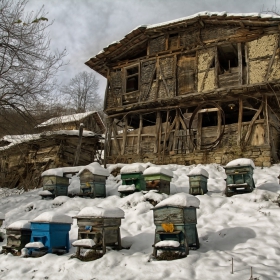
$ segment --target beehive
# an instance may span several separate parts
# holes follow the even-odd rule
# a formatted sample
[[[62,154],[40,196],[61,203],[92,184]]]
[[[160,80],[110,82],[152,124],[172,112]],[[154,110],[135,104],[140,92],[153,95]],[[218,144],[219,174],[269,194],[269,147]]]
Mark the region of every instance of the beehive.
[[[156,227],[155,232],[154,251],[154,255],[156,258],[158,250],[169,251],[179,251],[188,256],[189,249],[199,249],[199,241],[196,226],[197,222],[196,209],[199,205],[199,200],[191,195],[184,193],[180,193],[169,197],[161,202],[153,209],[154,223]],[[176,242],[178,246],[169,246],[169,241]],[[158,244],[163,244],[159,246]]]
[[[169,170],[161,167],[148,167],[143,173],[144,179],[146,183],[146,190],[148,191],[152,190],[156,190],[160,193],[170,194],[170,183],[173,177],[173,173]]]
[[[60,214],[56,214],[52,212],[45,212],[40,215],[34,219],[31,223],[31,227],[32,233],[30,240],[30,242],[41,242],[47,249],[49,253],[60,252],[69,252],[69,232],[71,228],[72,218],[66,215]]]
[[[193,195],[202,195],[208,192],[207,183],[207,181],[209,176],[208,172],[204,169],[199,167],[195,167],[188,175],[189,179],[189,193]]]
[[[115,246],[117,243],[117,249],[121,249],[121,238],[120,231],[121,221],[124,217],[124,213],[121,209],[117,208],[111,208],[107,209],[99,207],[84,207],[78,214],[75,218],[77,219],[78,231],[78,239],[90,239],[94,240],[95,245],[94,249],[101,249],[104,255],[106,252],[106,246]]]
[[[85,166],[78,174],[80,178],[81,190],[81,195],[87,195],[91,197],[106,197],[106,180],[109,175],[109,171],[99,165],[99,163],[95,162],[89,165]]]
[[[67,196],[68,194],[68,192],[69,178],[56,175],[42,175],[43,181],[43,191],[47,191],[51,192],[53,197],[62,196]]]
[[[143,174],[144,168],[142,165],[138,164],[133,164],[126,166],[122,167],[120,172],[121,172],[122,185],[125,186],[134,186],[134,188],[133,189],[128,187],[128,188],[123,187],[118,189],[122,196],[125,195],[138,191],[146,190],[146,185]]]
[[[6,246],[3,246],[3,249],[7,251],[11,251],[13,249],[20,251],[23,247],[24,248],[27,243],[29,243],[31,235],[30,223],[26,220],[20,220],[18,221],[13,223],[6,228],[7,242]]]
[[[250,159],[245,158],[241,158],[232,161],[227,164],[224,168],[227,176],[226,181],[226,187],[225,192],[226,196],[231,196],[237,194],[247,193],[252,192],[255,187],[254,181],[253,178],[253,171],[255,167],[254,162]]]

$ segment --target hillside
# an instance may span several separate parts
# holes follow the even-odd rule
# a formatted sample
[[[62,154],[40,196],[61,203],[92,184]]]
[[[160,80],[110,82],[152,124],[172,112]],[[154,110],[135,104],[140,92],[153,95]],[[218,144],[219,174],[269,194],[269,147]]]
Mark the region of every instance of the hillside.
[[[99,198],[94,199],[59,197],[54,200],[42,200],[38,193],[43,189],[14,193],[6,189],[0,189],[0,212],[5,214],[6,219],[1,229],[18,220],[31,220],[47,210],[65,214],[73,217],[85,206],[119,207],[126,213],[121,226],[122,246],[131,248],[118,251],[110,250],[100,259],[88,262],[82,262],[77,259],[70,259],[71,255],[77,250],[71,246],[70,252],[61,256],[49,254],[39,258],[24,258],[0,254],[0,279],[80,279],[87,280],[91,279],[100,280],[113,279],[132,280],[154,279],[203,280],[219,279],[250,280],[251,268],[256,279],[265,280],[280,279],[279,265],[280,261],[280,228],[279,223],[280,209],[275,201],[280,193],[280,188],[277,178],[279,174],[280,165],[275,165],[269,168],[254,168],[254,179],[256,188],[252,193],[233,196],[228,198],[223,195],[226,176],[223,167],[217,164],[201,165],[209,173],[208,188],[209,192],[205,195],[199,195],[200,207],[197,211],[198,217],[197,228],[201,247],[197,250],[192,250],[186,258],[170,261],[156,261],[151,256],[154,237],[154,230],[152,205],[146,201],[143,193],[136,193],[124,198],[118,197],[117,188],[121,183],[119,174],[116,178],[111,175],[107,181],[107,197],[103,199]],[[163,166],[173,171],[174,177],[171,184],[171,193],[188,192],[189,188],[189,179],[187,175],[195,166],[171,165]],[[70,233],[70,243],[77,239],[77,226],[74,218]],[[232,257],[234,265],[234,273],[231,275],[231,267]],[[118,165],[110,165],[108,170],[112,170]],[[0,247],[7,243],[4,239]]]

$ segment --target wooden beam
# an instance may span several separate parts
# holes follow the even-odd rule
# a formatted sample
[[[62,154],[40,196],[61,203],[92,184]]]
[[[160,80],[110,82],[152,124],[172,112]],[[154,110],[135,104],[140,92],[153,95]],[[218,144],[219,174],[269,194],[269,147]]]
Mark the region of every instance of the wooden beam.
[[[79,129],[79,141],[77,147],[76,153],[75,154],[75,158],[73,164],[73,166],[77,166],[79,162],[80,155],[82,142],[83,131],[84,125],[85,124],[81,123]]]
[[[199,113],[214,112],[220,110],[217,108],[204,108],[206,109],[201,109],[197,112]]]
[[[242,56],[242,52],[241,43],[239,43],[237,44],[238,50],[238,69],[239,81],[239,85],[242,85],[243,83],[243,71]]]
[[[143,117],[144,116],[140,115],[139,124],[138,134],[137,149],[137,154],[140,154],[141,149],[139,148],[141,148],[140,144],[141,144],[142,137],[141,136],[143,125]]]
[[[180,110],[176,109],[176,115],[175,120],[176,118],[176,123],[174,135],[173,142],[173,146],[172,150],[173,150],[175,154],[177,150],[177,143],[178,145],[177,141],[178,143],[179,131],[180,122],[179,115],[179,111]]]
[[[268,104],[267,100],[267,96],[265,93],[264,98],[265,107],[264,114],[266,126],[266,132],[265,134],[266,144],[269,144],[269,146],[271,141],[270,136],[270,130],[269,119]]]
[[[160,111],[157,112],[156,121],[156,125],[155,138],[155,142],[154,153],[157,153],[159,149],[159,134],[161,123],[161,115]]]
[[[239,107],[238,122],[237,139],[237,145],[240,146],[241,144],[242,130],[242,126],[243,110],[243,102],[242,98],[239,98]]]
[[[112,126],[113,138],[118,154],[119,155],[121,154],[121,150],[119,142],[117,138],[118,135],[116,126],[115,122],[112,122]]]
[[[202,132],[202,120],[203,114],[198,114],[197,132],[197,141],[196,145],[198,150],[202,149],[201,148],[201,144],[202,140],[201,142]]]
[[[127,114],[124,118],[125,127],[124,128],[123,135],[122,144],[121,153],[123,156],[125,152],[125,148],[127,139],[127,131],[128,127]]]
[[[169,116],[170,112],[168,109],[166,119],[166,124],[164,138],[163,151],[163,155],[164,157],[166,145],[167,135],[169,123]]]
[[[265,81],[268,81],[271,70],[275,57],[276,53],[278,49],[279,43],[279,35],[278,37],[274,47],[274,51],[269,63],[267,71],[265,78]]]

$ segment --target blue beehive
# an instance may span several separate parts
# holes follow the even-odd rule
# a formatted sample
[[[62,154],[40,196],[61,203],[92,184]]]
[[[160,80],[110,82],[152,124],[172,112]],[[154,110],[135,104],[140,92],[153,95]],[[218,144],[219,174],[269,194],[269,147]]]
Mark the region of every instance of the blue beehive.
[[[48,249],[48,253],[63,251],[69,252],[69,231],[71,228],[72,218],[66,215],[58,214],[58,215],[52,212],[45,212],[34,219],[31,223],[31,228],[32,232],[30,242],[42,242],[47,249]]]
[[[208,178],[209,176],[208,172],[204,169],[199,167],[195,167],[188,175],[189,179],[189,193],[193,195],[202,195],[208,192],[207,183]]]

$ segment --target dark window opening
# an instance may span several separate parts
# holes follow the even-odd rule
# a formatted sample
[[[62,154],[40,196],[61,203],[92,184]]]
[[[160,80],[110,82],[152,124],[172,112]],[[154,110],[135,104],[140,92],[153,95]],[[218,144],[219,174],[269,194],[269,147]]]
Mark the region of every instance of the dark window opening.
[[[202,127],[215,126],[217,126],[218,122],[218,118],[217,111],[213,112],[201,113],[202,115]]]
[[[169,48],[170,49],[177,49],[178,47],[178,33],[174,33],[176,34],[171,34],[170,33],[168,42]]]
[[[218,51],[219,69],[219,74],[222,74],[226,72],[230,72],[231,68],[239,67],[238,66],[238,57],[237,44],[225,44],[227,45],[218,46]]]
[[[131,93],[129,92],[137,91],[139,88],[139,69],[138,65],[130,68],[128,68],[126,70],[126,93]]]
[[[231,102],[224,103],[222,104],[222,108],[224,112],[225,116],[225,124],[231,124],[238,123],[239,107],[239,101],[229,101]]]
[[[253,98],[249,98],[243,101],[243,107],[242,122],[250,122],[256,113],[259,108],[261,104],[261,101],[258,100]],[[261,112],[258,117],[258,119],[264,119],[264,117],[263,112]]]

